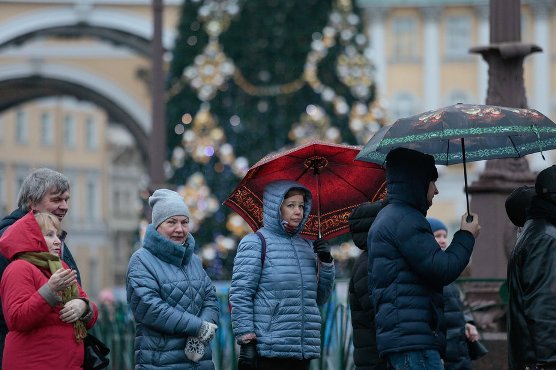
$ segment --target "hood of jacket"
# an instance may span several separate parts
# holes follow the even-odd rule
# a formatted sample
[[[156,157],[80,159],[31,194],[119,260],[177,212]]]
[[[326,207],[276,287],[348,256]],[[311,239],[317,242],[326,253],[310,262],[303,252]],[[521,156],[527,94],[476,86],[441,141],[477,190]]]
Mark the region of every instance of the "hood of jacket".
[[[427,200],[427,195],[430,182],[438,180],[438,173],[434,164],[434,157],[414,150],[403,148],[397,148],[389,152],[386,158],[387,184],[387,202],[398,201],[406,203],[415,208],[425,215],[430,207]]]
[[[305,193],[305,207],[302,221],[295,231],[294,235],[299,233],[303,228],[309,216],[312,204],[312,194],[306,187],[296,182],[288,180],[280,180],[271,183],[265,187],[263,198],[263,226],[266,228],[279,235],[284,235],[288,234],[285,230],[281,222],[280,208],[287,192],[293,189],[299,189]]]
[[[49,251],[45,240],[39,225],[36,220],[32,211],[31,211],[15,222],[4,233],[0,239],[0,251],[10,262],[16,254],[26,252],[47,252]]]
[[[383,201],[377,201],[375,202],[366,202],[361,204],[352,210],[348,219],[351,237],[355,245],[360,249],[364,251],[367,250],[367,240],[368,232],[371,226],[383,205]]]
[[[191,233],[188,233],[187,239],[184,245],[176,243],[165,237],[156,230],[151,223],[147,227],[143,242],[143,247],[159,259],[170,264],[177,266],[187,265],[193,253],[195,246],[195,241]]]

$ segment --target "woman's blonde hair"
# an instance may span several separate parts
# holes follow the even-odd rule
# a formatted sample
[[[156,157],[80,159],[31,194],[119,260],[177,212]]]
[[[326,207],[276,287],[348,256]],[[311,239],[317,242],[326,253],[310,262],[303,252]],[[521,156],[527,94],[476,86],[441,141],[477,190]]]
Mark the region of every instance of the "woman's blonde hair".
[[[58,236],[59,235],[61,234],[61,224],[59,219],[51,213],[47,212],[39,212],[34,214],[35,217],[41,229],[41,231],[44,235],[47,232],[48,228],[51,224],[56,228]]]

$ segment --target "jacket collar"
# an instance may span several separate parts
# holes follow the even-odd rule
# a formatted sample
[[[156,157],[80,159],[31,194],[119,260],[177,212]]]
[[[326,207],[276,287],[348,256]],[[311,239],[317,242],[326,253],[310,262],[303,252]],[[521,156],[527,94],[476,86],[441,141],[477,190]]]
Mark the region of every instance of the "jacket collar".
[[[143,247],[153,254],[155,256],[165,262],[177,266],[187,265],[193,253],[195,245],[195,241],[192,235],[189,232],[185,245],[178,244],[166,238],[156,231],[153,225],[148,224],[143,243]]]

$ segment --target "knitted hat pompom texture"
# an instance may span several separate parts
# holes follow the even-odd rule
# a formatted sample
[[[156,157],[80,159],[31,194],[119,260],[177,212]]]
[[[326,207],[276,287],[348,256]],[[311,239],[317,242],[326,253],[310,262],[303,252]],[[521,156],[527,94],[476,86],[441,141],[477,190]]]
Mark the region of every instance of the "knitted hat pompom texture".
[[[168,189],[157,189],[149,198],[149,204],[152,209],[152,225],[157,229],[160,224],[170,217],[175,216],[183,216],[190,217],[190,213],[188,208],[184,201],[183,197],[176,192]]]
[[[441,221],[435,218],[429,217],[427,217],[427,221],[428,221],[431,227],[433,233],[439,230],[445,230],[447,233],[447,228],[445,224]]]

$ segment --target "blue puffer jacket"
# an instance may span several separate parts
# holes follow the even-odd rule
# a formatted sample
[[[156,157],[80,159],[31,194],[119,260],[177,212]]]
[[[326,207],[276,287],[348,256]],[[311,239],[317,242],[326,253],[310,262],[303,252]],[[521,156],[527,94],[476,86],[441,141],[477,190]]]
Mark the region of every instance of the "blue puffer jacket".
[[[127,274],[127,301],[133,313],[136,324],[135,353],[136,369],[187,369],[214,370],[210,346],[205,347],[205,353],[199,364],[188,360],[184,351],[188,336],[197,336],[203,320],[217,324],[218,318],[218,306],[214,286],[202,266],[200,259],[193,253],[195,242],[190,233],[185,246],[170,241],[157,232],[152,225],[148,225],[142,248],[135,252],[130,259]]]
[[[423,168],[424,164],[408,161],[399,169],[395,167],[389,168],[387,174],[388,204],[380,211],[369,232],[367,243],[369,247],[369,287],[375,311],[378,350],[382,358],[390,353],[432,349],[443,353],[445,346],[445,329],[443,309],[443,286],[453,282],[460,274],[468,263],[474,244],[474,238],[471,233],[461,230],[455,233],[452,243],[446,251],[442,251],[438,246],[425,215],[429,207],[427,200],[427,190],[432,176]]]
[[[321,318],[318,306],[326,302],[332,291],[334,279],[334,263],[322,263],[316,259],[311,242],[297,235],[307,220],[311,207],[311,194],[306,188],[297,183],[289,181],[278,181],[266,187],[263,199],[263,221],[264,227],[259,230],[264,236],[267,245],[264,265],[261,269],[261,242],[257,235],[249,234],[240,241],[234,263],[230,292],[231,314],[233,332],[236,338],[248,333],[255,333],[257,337],[257,351],[260,356],[274,358],[312,359],[320,357],[320,340]],[[306,193],[304,219],[293,236],[287,233],[281,224],[280,207],[286,193],[293,188],[303,189]]]

